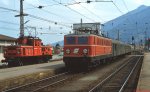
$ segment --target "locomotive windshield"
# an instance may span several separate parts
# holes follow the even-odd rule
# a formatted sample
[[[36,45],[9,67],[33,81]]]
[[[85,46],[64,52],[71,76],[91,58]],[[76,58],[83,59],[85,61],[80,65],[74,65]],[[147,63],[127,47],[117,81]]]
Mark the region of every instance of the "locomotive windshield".
[[[75,44],[75,37],[67,37],[66,39],[66,43],[69,44]]]
[[[88,44],[88,38],[86,37],[78,37],[78,44]]]

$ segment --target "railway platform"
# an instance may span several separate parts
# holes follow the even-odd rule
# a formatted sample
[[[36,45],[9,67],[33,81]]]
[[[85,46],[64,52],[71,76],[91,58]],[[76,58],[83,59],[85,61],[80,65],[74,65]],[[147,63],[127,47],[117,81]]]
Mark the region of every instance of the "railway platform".
[[[60,61],[52,62],[40,64],[30,65],[26,66],[16,67],[10,68],[0,69],[0,92],[5,89],[8,88],[9,88],[19,85],[31,82],[31,81],[35,81],[49,76],[56,74],[63,71],[65,66],[62,60]]]
[[[143,64],[141,69],[141,73],[140,74],[138,83],[136,92],[150,92],[150,53],[145,53],[144,55]]]

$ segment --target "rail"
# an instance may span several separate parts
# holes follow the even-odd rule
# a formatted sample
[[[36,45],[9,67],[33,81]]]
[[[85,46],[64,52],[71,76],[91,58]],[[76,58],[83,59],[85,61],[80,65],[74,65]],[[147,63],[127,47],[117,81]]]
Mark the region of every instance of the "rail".
[[[47,87],[51,85],[53,85],[60,82],[64,81],[68,78],[63,78],[64,76],[68,74],[68,72],[66,72],[56,75],[43,79],[33,82],[23,85],[8,89],[7,89],[1,92],[20,92],[22,90],[26,90],[30,91],[35,92],[42,89]],[[39,86],[34,89],[35,84],[37,86]],[[45,82],[50,82],[50,81],[53,83],[47,83]],[[54,81],[55,78],[56,81]],[[32,88],[33,87],[33,89],[29,89]]]
[[[138,64],[141,60],[142,57],[140,57],[133,68],[128,76],[120,89],[119,92],[123,92],[123,90],[127,84],[128,81],[131,76],[136,68]]]
[[[103,81],[102,81],[92,88],[91,90],[89,90],[89,92],[99,92],[102,88],[103,85],[108,81],[115,75],[132,61],[130,60],[127,62],[125,64],[121,66],[116,70],[103,80]],[[124,88],[125,85],[127,84],[125,83],[122,86],[120,90],[120,92],[122,92],[122,89]],[[136,66],[138,63],[141,57],[138,59],[138,62],[136,63]],[[132,60],[136,59],[136,57],[134,58]],[[132,70],[131,72],[133,72]],[[133,70],[133,69],[132,69]]]

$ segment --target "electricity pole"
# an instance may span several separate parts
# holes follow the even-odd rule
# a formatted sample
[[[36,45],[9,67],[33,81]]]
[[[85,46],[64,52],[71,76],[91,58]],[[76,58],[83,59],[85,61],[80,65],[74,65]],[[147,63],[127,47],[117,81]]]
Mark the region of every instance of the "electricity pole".
[[[24,35],[24,20],[23,7],[23,0],[20,0],[20,37],[23,37]]]
[[[20,37],[23,37],[24,35],[24,19],[23,6],[23,1],[25,0],[20,0],[20,14],[15,16],[16,17],[20,17]]]
[[[24,14],[23,11],[23,1],[25,0],[20,0],[20,14],[15,16],[16,17],[20,17],[20,37],[23,37],[24,35],[24,16],[27,16],[27,14]]]

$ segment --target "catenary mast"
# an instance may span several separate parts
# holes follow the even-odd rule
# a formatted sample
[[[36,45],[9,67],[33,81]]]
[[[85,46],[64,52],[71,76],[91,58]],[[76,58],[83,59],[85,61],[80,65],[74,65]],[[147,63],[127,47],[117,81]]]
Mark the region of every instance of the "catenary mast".
[[[23,1],[25,0],[20,0],[20,14],[15,16],[16,17],[20,17],[20,37],[23,37],[24,35],[24,18],[25,14],[23,12]]]
[[[20,37],[23,37],[24,35],[24,20],[23,7],[23,0],[20,0]]]

